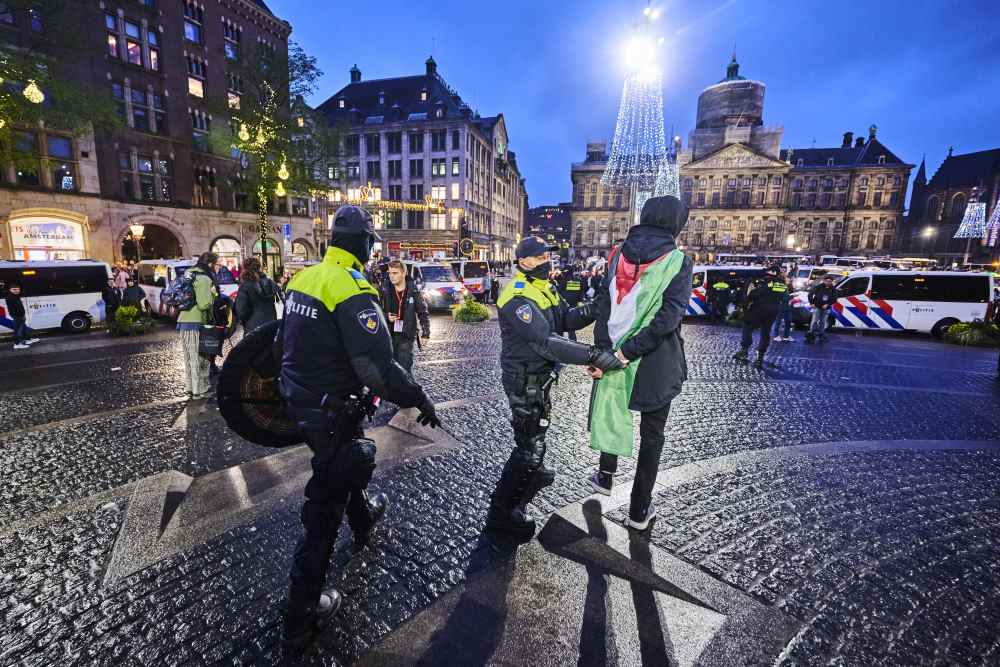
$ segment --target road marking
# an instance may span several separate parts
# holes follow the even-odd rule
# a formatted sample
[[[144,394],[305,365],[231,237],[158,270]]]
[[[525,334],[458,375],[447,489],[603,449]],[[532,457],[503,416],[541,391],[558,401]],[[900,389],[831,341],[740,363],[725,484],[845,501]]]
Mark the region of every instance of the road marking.
[[[92,413],[80,416],[14,430],[0,434],[0,439],[7,439],[28,433],[40,432],[58,427],[82,424],[101,419],[148,409],[183,403],[189,401],[185,396],[116,409]]]

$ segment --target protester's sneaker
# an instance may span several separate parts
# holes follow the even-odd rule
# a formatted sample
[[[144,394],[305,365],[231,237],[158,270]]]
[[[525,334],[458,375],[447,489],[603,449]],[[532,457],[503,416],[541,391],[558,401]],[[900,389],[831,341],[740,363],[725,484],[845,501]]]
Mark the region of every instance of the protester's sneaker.
[[[641,531],[646,530],[649,526],[650,522],[656,517],[656,511],[654,506],[651,502],[647,507],[636,510],[631,508],[627,522],[628,527]]]
[[[773,339],[773,341],[778,342],[783,342],[785,339],[780,336],[775,336]]]
[[[26,340],[25,343],[30,344],[28,345],[33,344],[40,341],[40,339],[38,338],[33,338]]]
[[[613,483],[613,475],[614,474],[602,471],[596,471],[589,479],[591,485],[594,491],[601,494],[610,496],[612,491]]]
[[[21,344],[17,344],[13,345],[13,349],[29,349],[30,345],[26,343],[19,343]]]
[[[287,611],[285,621],[283,643],[286,650],[296,653],[302,652],[311,644],[322,629],[327,626],[342,605],[342,597],[336,589],[330,588],[322,592],[316,606],[299,613],[293,614]]]
[[[794,338],[790,336],[786,336],[783,340],[786,342],[793,342]]]

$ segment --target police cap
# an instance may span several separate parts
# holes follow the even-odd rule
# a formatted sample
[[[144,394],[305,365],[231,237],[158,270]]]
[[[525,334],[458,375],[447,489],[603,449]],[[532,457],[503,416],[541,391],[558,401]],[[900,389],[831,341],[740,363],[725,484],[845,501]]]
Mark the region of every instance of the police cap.
[[[521,240],[516,247],[515,252],[516,259],[523,259],[529,257],[534,257],[550,251],[556,251],[560,248],[556,245],[551,245],[539,236],[528,236]]]
[[[375,230],[371,214],[363,208],[352,205],[345,205],[337,209],[331,231],[331,236],[339,234],[365,234],[380,242],[381,238]]]

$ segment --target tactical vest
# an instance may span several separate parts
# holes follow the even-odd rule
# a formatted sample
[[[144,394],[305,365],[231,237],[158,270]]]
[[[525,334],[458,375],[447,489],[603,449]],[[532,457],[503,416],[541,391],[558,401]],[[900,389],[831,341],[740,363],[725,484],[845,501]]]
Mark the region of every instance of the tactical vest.
[[[730,287],[727,283],[723,282],[719,282],[712,285],[712,289],[719,290],[725,289],[729,289]]]
[[[378,293],[359,270],[361,266],[351,254],[339,247],[329,247],[322,263],[304,269],[293,276],[287,287],[288,293],[297,292],[307,295],[320,302],[332,313],[338,304],[357,294],[366,293],[378,298]]]
[[[570,280],[566,282],[566,291],[581,291],[581,285],[580,281],[576,280]]]
[[[771,291],[781,294],[788,291],[788,287],[786,283],[779,281],[773,281],[769,283]]]
[[[497,307],[501,308],[515,296],[522,296],[528,299],[542,310],[558,305],[559,297],[548,280],[527,278],[521,270],[516,270],[512,279],[504,288],[497,302]]]

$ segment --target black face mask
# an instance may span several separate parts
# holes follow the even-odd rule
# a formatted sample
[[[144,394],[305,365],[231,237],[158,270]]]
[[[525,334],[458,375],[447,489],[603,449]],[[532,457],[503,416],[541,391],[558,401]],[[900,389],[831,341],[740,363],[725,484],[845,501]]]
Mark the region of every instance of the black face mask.
[[[331,240],[331,245],[335,246],[347,251],[357,259],[361,264],[365,264],[370,258],[375,241],[374,237],[364,234],[339,234]]]
[[[526,275],[534,279],[539,279],[543,280],[548,279],[551,269],[551,261],[547,261],[539,265],[529,271],[526,271]]]

